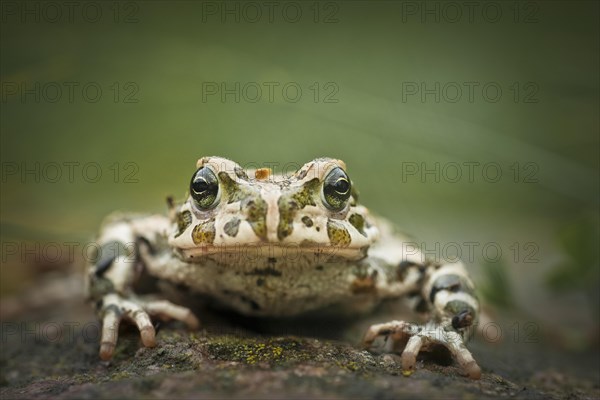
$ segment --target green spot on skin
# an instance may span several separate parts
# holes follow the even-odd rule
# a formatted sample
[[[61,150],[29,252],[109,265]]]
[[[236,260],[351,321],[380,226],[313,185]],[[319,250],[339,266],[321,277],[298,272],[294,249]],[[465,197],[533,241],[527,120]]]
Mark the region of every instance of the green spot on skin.
[[[266,239],[266,225],[267,203],[261,197],[257,197],[253,199],[248,199],[241,204],[241,209],[246,212],[246,220],[250,225],[254,232],[257,236],[264,240]]]
[[[367,236],[364,230],[365,222],[363,216],[359,214],[352,214],[349,218],[349,220],[350,224],[356,228],[359,233],[366,237]]]
[[[316,206],[316,204],[314,199],[318,191],[320,184],[318,178],[314,178],[303,185],[297,192],[292,195],[292,198],[297,201],[301,209],[308,205]]]
[[[181,213],[177,213],[176,216],[177,232],[174,237],[176,238],[182,234],[188,227],[191,224],[192,220],[192,216],[190,212],[191,211],[185,211]]]
[[[225,198],[228,204],[240,201],[240,211],[246,215],[246,219],[257,236],[264,240],[266,239],[266,224],[267,204],[261,196],[259,191],[247,185],[242,185],[230,178],[226,172],[220,172],[218,175]]]
[[[214,220],[210,220],[201,223],[195,226],[192,232],[192,239],[195,244],[213,244],[215,237],[215,231]]]
[[[305,216],[301,219],[305,226],[310,228],[311,227],[313,226],[313,222],[311,218],[307,216]]]
[[[349,245],[351,242],[351,237],[349,233],[345,227],[341,224],[337,222],[330,219],[327,223],[327,230],[328,236],[332,245],[344,247]]]
[[[231,220],[226,223],[224,227],[224,232],[229,236],[234,237],[238,234],[239,227],[241,220],[238,218],[232,218]]]
[[[318,194],[320,184],[319,179],[315,178],[305,183],[302,187],[297,188],[295,192],[281,196],[278,201],[280,216],[278,227],[278,238],[281,240],[290,235],[293,230],[293,221],[298,211],[309,205],[316,206],[315,198]]]
[[[221,186],[226,198],[228,204],[243,200],[245,198],[253,194],[253,190],[246,186],[242,186],[231,178],[226,172],[219,172],[218,175]]]
[[[293,229],[293,221],[296,214],[299,208],[298,204],[294,201],[290,199],[286,201],[283,196],[278,200],[280,215],[277,232],[278,236],[278,239],[281,240],[288,236],[292,233]]]

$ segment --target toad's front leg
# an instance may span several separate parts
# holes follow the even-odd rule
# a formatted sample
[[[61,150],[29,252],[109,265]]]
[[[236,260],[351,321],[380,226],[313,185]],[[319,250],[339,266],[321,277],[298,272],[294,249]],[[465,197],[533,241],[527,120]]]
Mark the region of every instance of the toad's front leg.
[[[448,348],[452,355],[470,378],[475,379],[479,379],[481,375],[481,370],[474,359],[470,352],[466,347],[462,336],[457,331],[449,330],[438,323],[430,322],[423,326],[402,321],[393,321],[386,323],[371,326],[367,332],[364,339],[364,344],[370,347],[377,336],[386,336],[395,342],[406,343],[401,357],[402,361],[402,368],[405,374],[409,374],[414,370],[418,353],[422,350],[426,350],[434,346],[439,345]]]
[[[403,273],[414,278],[414,282],[404,282],[408,285],[420,286],[421,306],[425,305],[429,310],[431,320],[424,325],[413,324],[402,321],[393,321],[386,323],[374,325],[369,328],[363,340],[364,345],[370,347],[378,336],[384,336],[396,343],[405,345],[402,355],[402,367],[405,373],[409,374],[414,370],[418,353],[422,350],[427,350],[440,345],[447,348],[468,376],[473,379],[479,379],[482,371],[467,348],[465,343],[473,333],[477,320],[479,306],[470,280],[463,265],[459,263],[440,265],[431,264],[421,265],[414,263],[405,262],[400,265]]]
[[[192,329],[198,328],[199,322],[190,310],[167,301],[150,297],[137,296],[132,288],[145,267],[146,259],[159,242],[161,237],[168,226],[168,221],[161,216],[136,217],[120,216],[109,218],[101,230],[99,241],[99,253],[96,261],[90,266],[88,276],[88,297],[95,302],[102,322],[102,332],[100,350],[100,356],[104,361],[112,358],[117,343],[119,325],[123,319],[134,323],[140,332],[142,342],[147,348],[156,346],[155,330],[150,317],[157,317],[164,320],[175,319],[185,322]]]

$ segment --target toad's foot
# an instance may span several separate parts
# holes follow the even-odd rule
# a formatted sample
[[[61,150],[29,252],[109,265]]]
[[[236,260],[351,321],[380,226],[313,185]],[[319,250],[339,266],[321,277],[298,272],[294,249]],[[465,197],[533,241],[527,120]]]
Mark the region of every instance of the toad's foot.
[[[406,343],[401,356],[402,362],[402,368],[405,373],[409,374],[414,370],[417,356],[420,350],[425,350],[436,345],[441,345],[447,348],[468,376],[472,379],[480,379],[481,375],[481,370],[470,352],[466,347],[463,339],[460,334],[437,323],[430,322],[422,326],[401,321],[392,321],[387,323],[372,325],[368,330],[363,340],[364,345],[369,348],[377,337],[382,336],[389,337],[395,343]]]
[[[100,349],[100,358],[103,360],[111,360],[117,343],[119,326],[122,319],[127,319],[136,324],[141,336],[142,343],[147,347],[156,347],[156,332],[154,327],[151,322],[150,316],[155,316],[163,320],[175,319],[184,322],[191,329],[197,329],[200,324],[198,320],[190,310],[184,307],[178,306],[166,300],[158,300],[146,301],[139,299],[126,299],[116,294],[112,293],[104,296],[101,309],[102,321],[102,333]]]

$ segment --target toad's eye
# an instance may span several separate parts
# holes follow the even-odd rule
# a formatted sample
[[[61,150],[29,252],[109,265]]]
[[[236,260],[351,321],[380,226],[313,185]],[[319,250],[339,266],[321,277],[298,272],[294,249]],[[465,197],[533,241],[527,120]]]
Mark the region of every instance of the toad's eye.
[[[217,204],[219,188],[218,180],[213,171],[207,167],[202,167],[196,171],[192,178],[190,185],[190,192],[195,203],[200,209],[205,210],[210,208]]]
[[[348,176],[341,168],[336,167],[325,178],[323,186],[323,196],[325,205],[329,208],[335,211],[339,211],[344,208],[345,205],[351,194],[351,184]]]

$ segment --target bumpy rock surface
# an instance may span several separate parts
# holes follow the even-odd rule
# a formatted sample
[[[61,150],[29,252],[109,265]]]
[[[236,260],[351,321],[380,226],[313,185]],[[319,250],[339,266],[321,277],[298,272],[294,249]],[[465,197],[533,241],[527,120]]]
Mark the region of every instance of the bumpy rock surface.
[[[359,322],[328,320],[320,325],[314,320],[266,324],[227,315],[208,323],[204,317],[204,330],[189,332],[177,323],[163,324],[158,333],[159,346],[151,349],[141,347],[138,334],[129,327],[123,327],[114,359],[107,364],[98,359],[98,325],[92,312],[86,307],[67,305],[27,316],[26,322],[2,322],[1,398],[56,398],[60,399],[113,398],[373,398],[385,399],[412,398],[521,398],[538,399],[557,398],[583,399],[600,397],[597,358],[594,354],[572,356],[558,353],[543,343],[516,343],[509,339],[493,344],[480,338],[469,346],[485,372],[479,382],[462,377],[457,366],[442,356],[421,356],[415,373],[408,377],[402,376],[399,356],[391,354],[377,354],[358,347],[362,329],[371,323],[384,321],[389,315],[374,316]]]

